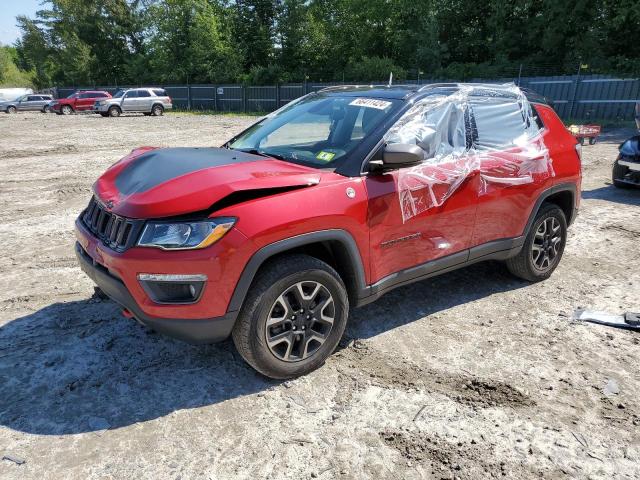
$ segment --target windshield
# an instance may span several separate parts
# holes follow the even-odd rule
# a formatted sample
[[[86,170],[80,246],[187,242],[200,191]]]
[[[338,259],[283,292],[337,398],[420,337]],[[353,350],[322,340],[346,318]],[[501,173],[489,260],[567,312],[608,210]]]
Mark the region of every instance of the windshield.
[[[118,90],[113,96],[113,98],[119,98],[123,96],[125,92],[125,90]]]
[[[335,168],[337,162],[356,148],[391,111],[401,101],[375,98],[312,94],[275,112],[251,127],[231,142],[229,148],[270,156],[295,163],[321,168]]]
[[[77,92],[72,94],[67,97],[65,97],[69,99],[76,98],[80,95]]]

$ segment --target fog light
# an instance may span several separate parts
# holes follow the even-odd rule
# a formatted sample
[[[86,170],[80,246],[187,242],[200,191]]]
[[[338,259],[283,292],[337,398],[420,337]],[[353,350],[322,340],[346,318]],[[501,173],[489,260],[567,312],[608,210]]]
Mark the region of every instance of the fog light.
[[[154,302],[165,304],[185,304],[197,302],[202,294],[207,277],[201,274],[150,274],[144,273],[138,275],[138,280],[145,291]]]

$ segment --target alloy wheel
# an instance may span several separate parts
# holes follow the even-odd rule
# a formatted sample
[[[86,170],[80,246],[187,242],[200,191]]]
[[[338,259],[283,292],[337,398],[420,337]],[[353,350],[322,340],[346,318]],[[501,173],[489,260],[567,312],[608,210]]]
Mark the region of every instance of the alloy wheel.
[[[293,362],[304,360],[315,354],[327,339],[332,329],[336,314],[336,309],[333,297],[327,288],[317,281],[303,281],[290,286],[278,297],[269,310],[265,328],[265,336],[267,345],[272,354],[282,361]]]
[[[533,264],[535,268],[541,271],[547,271],[553,264],[555,259],[560,252],[562,241],[562,231],[560,223],[556,217],[548,217],[541,222],[536,231],[532,245],[531,252]]]

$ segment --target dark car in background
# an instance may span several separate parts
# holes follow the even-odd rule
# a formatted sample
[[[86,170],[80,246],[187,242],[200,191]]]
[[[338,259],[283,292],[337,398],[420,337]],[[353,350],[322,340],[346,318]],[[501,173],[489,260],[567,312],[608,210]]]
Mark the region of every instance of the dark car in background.
[[[49,112],[49,105],[53,98],[51,95],[39,94],[28,94],[17,98],[17,99],[9,101],[0,102],[0,110],[6,113],[16,113],[19,111],[40,111],[44,113]]]
[[[95,102],[102,99],[111,98],[111,94],[105,91],[77,91],[65,98],[55,100],[49,104],[50,111],[60,115],[68,115],[77,112],[88,111],[92,111]]]
[[[619,146],[619,154],[613,165],[612,177],[613,185],[619,188],[640,187],[640,135],[636,135],[628,139]],[[640,132],[640,102],[637,102],[635,110],[635,118],[637,127]]]

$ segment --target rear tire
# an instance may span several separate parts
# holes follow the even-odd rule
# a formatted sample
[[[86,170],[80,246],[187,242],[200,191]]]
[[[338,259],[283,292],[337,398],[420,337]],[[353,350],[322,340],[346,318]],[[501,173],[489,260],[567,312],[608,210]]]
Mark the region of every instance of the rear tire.
[[[612,171],[612,181],[615,187],[623,189],[627,189],[632,186],[624,182],[620,181],[620,179],[623,179],[628,172],[628,168],[624,165],[620,165],[617,160],[614,163]]]
[[[72,107],[68,105],[63,105],[60,110],[62,115],[69,115],[73,113],[74,111]]]
[[[549,278],[559,263],[565,247],[567,235],[567,222],[564,212],[555,204],[548,203],[542,205],[528,233],[521,251],[514,257],[507,259],[505,263],[509,271],[515,276],[531,282],[537,282]]]
[[[164,109],[162,106],[162,105],[157,104],[152,107],[152,109],[151,114],[154,116],[162,116],[164,111]]]
[[[596,142],[596,138],[594,137],[590,137],[589,140],[589,145],[594,145]]]
[[[119,107],[115,106],[113,106],[109,108],[108,112],[108,116],[113,117],[118,117],[121,115],[121,111]]]
[[[334,350],[343,334],[348,317],[349,305],[346,287],[336,271],[326,263],[311,256],[296,254],[275,259],[261,268],[250,289],[232,333],[235,346],[247,363],[265,376],[276,379],[286,379],[306,374],[321,366]]]

